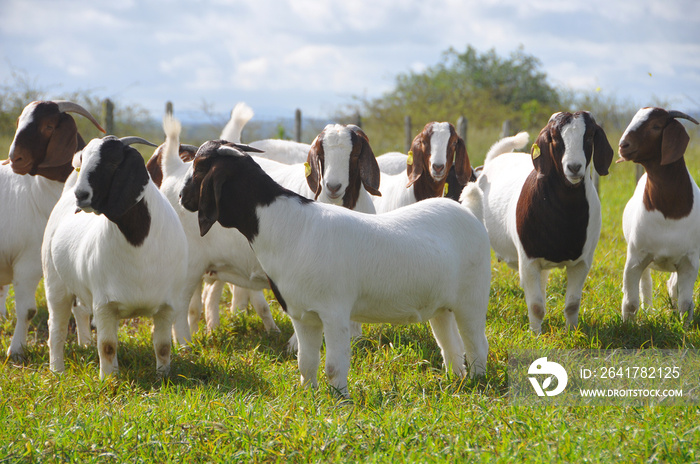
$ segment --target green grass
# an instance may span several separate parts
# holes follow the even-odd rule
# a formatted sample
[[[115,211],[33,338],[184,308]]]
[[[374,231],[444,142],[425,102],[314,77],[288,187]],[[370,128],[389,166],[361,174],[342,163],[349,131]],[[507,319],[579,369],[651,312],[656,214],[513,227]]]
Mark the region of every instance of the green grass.
[[[293,331],[290,322],[273,302],[273,312],[281,334],[266,334],[254,313],[233,315],[224,309],[231,299],[226,291],[221,326],[211,334],[198,333],[190,349],[175,349],[169,378],[157,377],[148,319],[124,322],[118,350],[120,375],[100,382],[96,347],[78,347],[72,330],[66,349],[66,372],[60,376],[48,370],[47,311],[42,288],[37,292],[38,310],[30,331],[27,360],[20,365],[6,361],[0,368],[0,462],[233,462],[238,461],[323,462],[700,462],[700,408],[693,406],[514,406],[508,398],[508,354],[518,349],[659,348],[700,348],[699,316],[686,329],[671,309],[663,285],[663,274],[654,275],[656,311],[642,312],[634,324],[622,323],[620,315],[622,269],[625,261],[625,244],[621,230],[622,210],[634,187],[634,166],[614,164],[609,177],[600,179],[604,224],[593,268],[585,286],[578,331],[566,331],[563,313],[565,278],[563,271],[552,272],[548,289],[548,314],[540,337],[528,332],[527,312],[517,273],[494,261],[487,331],[490,347],[486,378],[463,381],[445,373],[428,324],[397,327],[386,325],[365,326],[364,337],[354,343],[349,385],[352,401],[338,400],[320,372],[320,387],[315,391],[300,387],[295,358],[285,353],[285,343]],[[687,158],[696,179],[700,179],[700,151],[693,141]],[[0,324],[0,350],[8,347],[14,324],[11,320]]]

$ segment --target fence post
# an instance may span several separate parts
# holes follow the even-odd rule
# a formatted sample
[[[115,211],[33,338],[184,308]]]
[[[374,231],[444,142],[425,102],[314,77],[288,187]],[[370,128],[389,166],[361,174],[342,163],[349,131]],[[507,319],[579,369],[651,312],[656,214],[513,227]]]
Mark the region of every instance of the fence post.
[[[104,127],[107,135],[114,135],[114,106],[113,102],[109,99],[105,99],[103,103],[103,108]]]
[[[297,142],[301,142],[302,132],[302,116],[301,111],[300,109],[296,109],[295,114],[295,127],[294,131],[295,141]]]
[[[173,107],[173,103],[171,101],[167,101],[165,110],[166,114],[170,115],[172,116],[174,111]]]
[[[362,128],[362,119],[359,111],[358,110],[355,114],[355,125],[359,126],[358,127]]]
[[[458,136],[460,136],[463,140],[466,148],[467,144],[467,139],[468,121],[466,117],[462,115],[458,118],[457,125],[457,130]]]
[[[412,141],[413,140],[412,135],[411,118],[408,114],[407,116],[406,114],[404,122],[405,132],[405,150],[406,154],[411,149]]]
[[[503,122],[501,134],[500,138],[502,138],[507,137],[511,135],[511,121],[508,119]]]

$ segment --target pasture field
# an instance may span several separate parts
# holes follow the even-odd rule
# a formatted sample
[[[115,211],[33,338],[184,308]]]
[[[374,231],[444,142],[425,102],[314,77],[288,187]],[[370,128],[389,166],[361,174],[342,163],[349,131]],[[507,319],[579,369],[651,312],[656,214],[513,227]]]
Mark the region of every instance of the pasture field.
[[[548,314],[539,337],[528,331],[527,309],[516,273],[494,259],[487,332],[490,348],[486,378],[462,381],[443,372],[440,353],[427,324],[394,327],[389,325],[364,326],[364,336],[354,343],[349,385],[352,401],[339,400],[319,374],[320,386],[316,391],[300,387],[295,357],[286,353],[285,345],[293,326],[273,301],[273,312],[281,334],[267,334],[254,312],[233,315],[224,308],[230,301],[228,290],[222,303],[222,325],[209,335],[200,330],[190,348],[174,350],[171,374],[163,380],[156,375],[149,320],[134,320],[123,323],[118,350],[120,375],[100,382],[96,347],[77,347],[72,331],[66,349],[66,372],[60,376],[48,370],[47,309],[42,287],[37,291],[38,313],[31,325],[27,359],[21,364],[5,361],[0,367],[0,462],[569,462],[700,462],[700,405],[628,407],[612,401],[608,406],[565,406],[513,405],[508,392],[508,355],[516,349],[700,348],[699,311],[686,329],[670,307],[662,274],[654,274],[656,310],[641,313],[635,323],[623,323],[620,314],[622,273],[626,249],[621,227],[623,207],[635,188],[633,164],[613,164],[610,175],[601,179],[600,191],[603,208],[603,230],[583,296],[578,330],[566,331],[563,313],[565,274],[558,270],[551,273],[548,289]],[[694,132],[686,158],[696,180],[700,180],[700,144]],[[471,161],[478,165],[493,138],[481,143],[469,140]],[[0,323],[0,349],[6,352],[15,323],[10,319]],[[608,134],[614,148],[620,134]]]

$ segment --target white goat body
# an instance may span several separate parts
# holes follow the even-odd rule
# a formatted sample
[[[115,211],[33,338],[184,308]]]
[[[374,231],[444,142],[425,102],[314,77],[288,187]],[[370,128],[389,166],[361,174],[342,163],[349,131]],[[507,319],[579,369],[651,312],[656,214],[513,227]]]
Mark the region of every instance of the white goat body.
[[[92,174],[104,169],[105,145],[117,146],[118,139],[109,137],[91,141],[76,157],[76,164],[82,171],[72,173],[47,223],[42,246],[42,260],[49,313],[49,344],[51,369],[59,372],[65,369],[63,354],[72,302],[76,297],[91,309],[96,328],[101,378],[118,371],[117,350],[118,319],[146,316],[154,319],[153,342],[159,372],[166,373],[170,367],[171,331],[173,327],[179,343],[186,343],[189,339],[186,315],[186,305],[182,303],[182,289],[187,261],[187,243],[179,220],[173,209],[148,176],[140,154],[128,146],[116,172],[123,169],[124,178],[105,181],[101,175]],[[111,201],[116,197],[136,203],[124,213],[112,213]],[[126,223],[127,214],[138,214],[134,221]],[[90,181],[93,175],[103,182]],[[114,189],[104,193],[110,183]],[[124,180],[130,176],[134,183]],[[76,213],[76,206],[84,211]]]

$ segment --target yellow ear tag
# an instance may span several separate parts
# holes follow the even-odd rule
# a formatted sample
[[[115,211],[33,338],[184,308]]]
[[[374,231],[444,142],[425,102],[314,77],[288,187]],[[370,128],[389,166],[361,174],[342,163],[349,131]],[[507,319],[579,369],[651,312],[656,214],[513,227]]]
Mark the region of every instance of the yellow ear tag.
[[[412,165],[413,163],[413,152],[409,150],[407,160],[407,165]]]
[[[309,177],[311,174],[311,167],[309,163],[307,162],[304,163],[305,171],[305,177]]]
[[[76,167],[75,170],[76,172],[80,172],[80,167]]]
[[[443,196],[447,196],[448,194],[448,185],[446,182],[444,186],[444,191]]]
[[[541,154],[540,148],[535,142],[532,147],[532,158],[533,160],[538,158]]]

